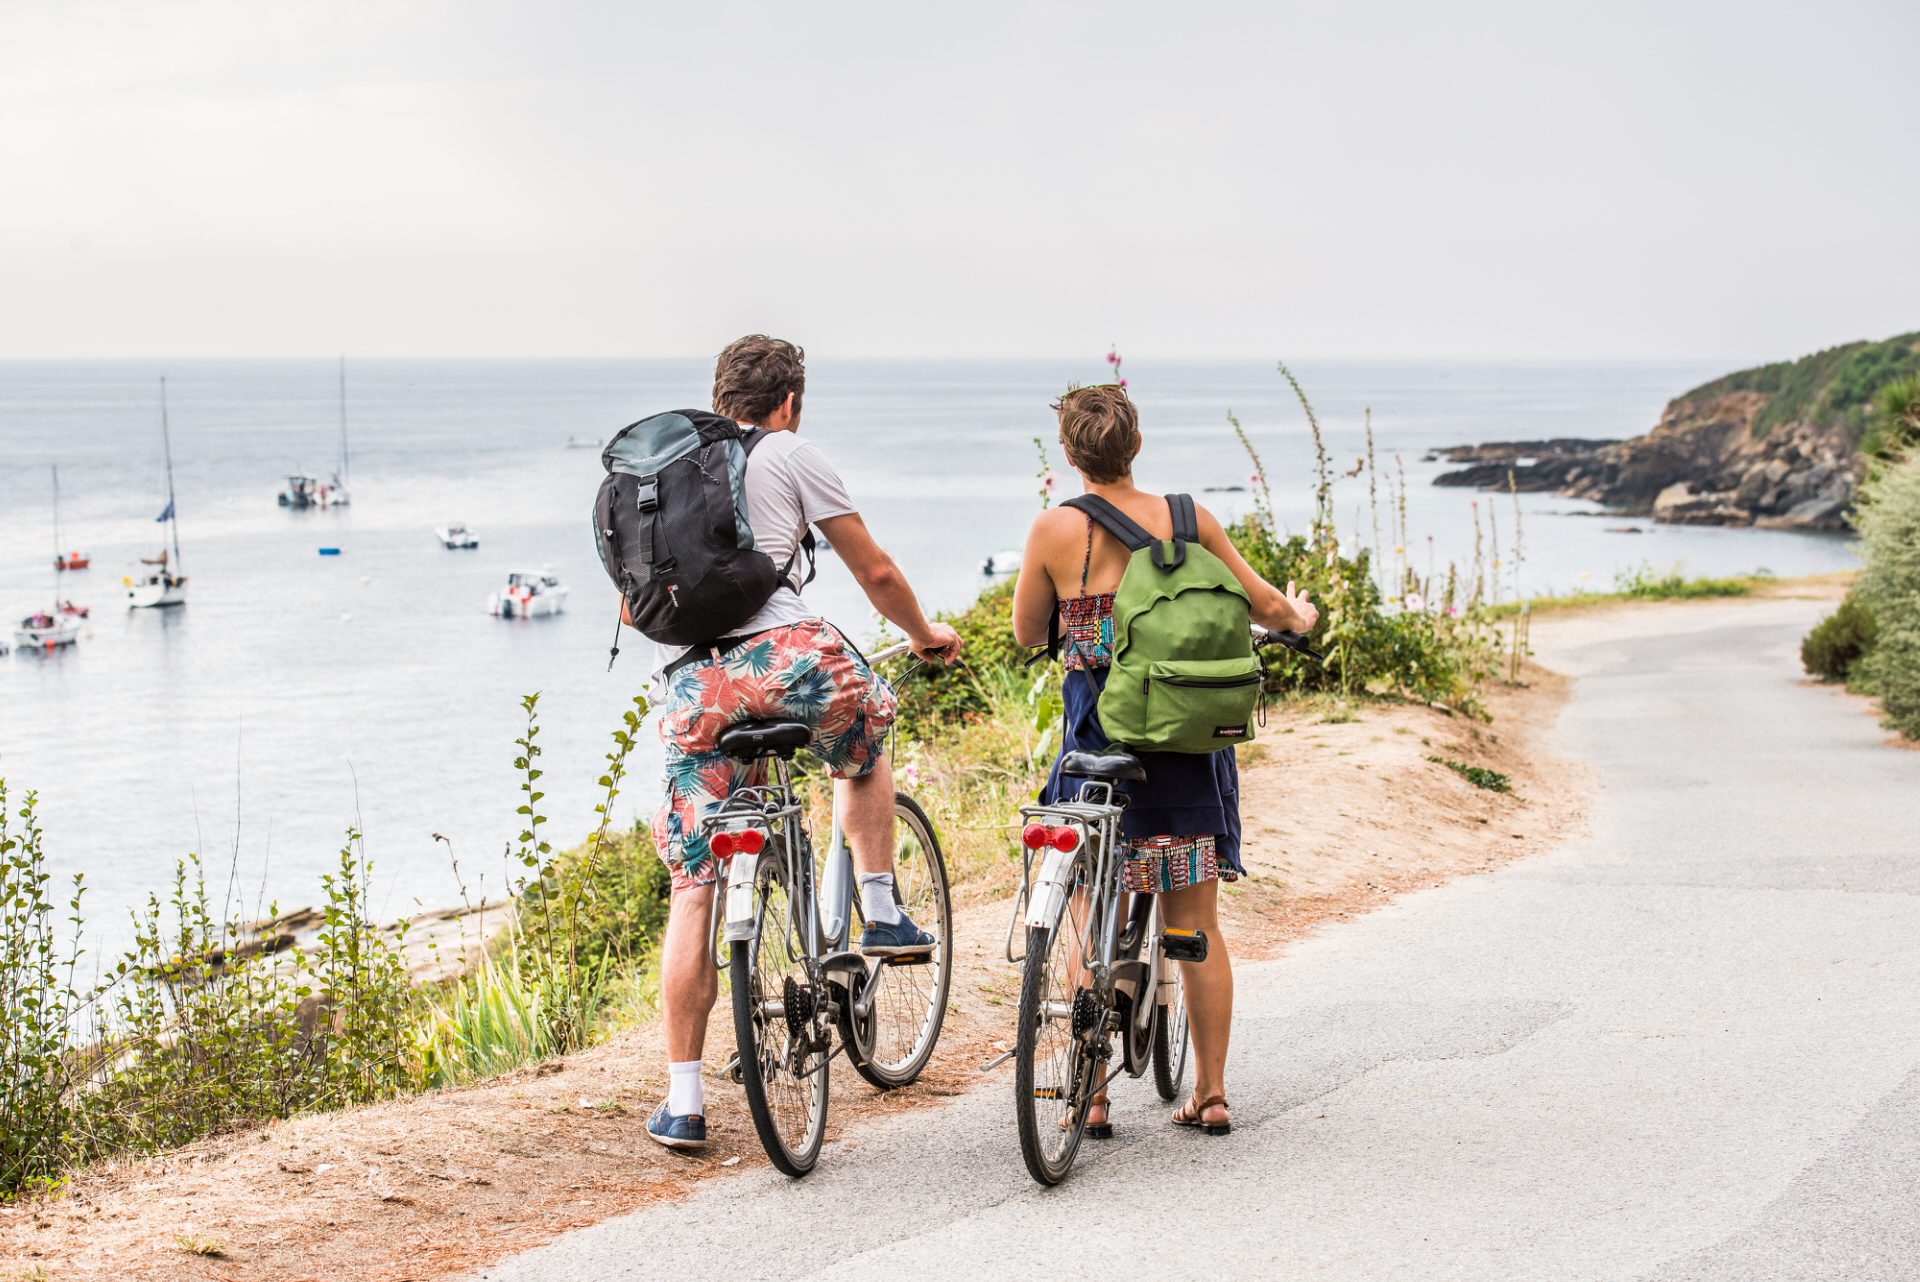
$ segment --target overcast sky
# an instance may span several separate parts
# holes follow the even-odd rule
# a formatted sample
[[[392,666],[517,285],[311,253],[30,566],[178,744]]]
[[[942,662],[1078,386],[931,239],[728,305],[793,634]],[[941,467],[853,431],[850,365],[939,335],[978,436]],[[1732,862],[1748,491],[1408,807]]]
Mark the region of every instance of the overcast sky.
[[[1068,355],[1106,345],[1161,356],[1616,358],[1791,355],[1839,341],[1920,328],[1920,6],[1909,0],[1705,4],[1403,3],[796,3],[201,0],[0,0],[0,356],[591,355],[708,354],[738,332],[764,328],[833,355]]]

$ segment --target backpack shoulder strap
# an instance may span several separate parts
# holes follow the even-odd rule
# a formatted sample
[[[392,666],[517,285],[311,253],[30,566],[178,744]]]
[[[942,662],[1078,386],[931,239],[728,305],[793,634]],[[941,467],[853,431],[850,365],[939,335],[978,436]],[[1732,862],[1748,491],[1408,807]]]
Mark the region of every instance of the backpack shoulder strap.
[[[1169,504],[1173,527],[1173,539],[1197,544],[1200,540],[1196,506],[1189,494],[1173,494],[1165,496]]]
[[[1188,542],[1199,543],[1197,517],[1191,495],[1175,494],[1164,496],[1169,506],[1172,525],[1171,556],[1167,556],[1167,545],[1155,540],[1151,546],[1151,557],[1157,569],[1165,573],[1178,568],[1185,563]]]
[[[1065,501],[1063,505],[1081,511],[1103,527],[1133,553],[1156,543],[1151,534],[1108,501],[1096,495],[1084,494]]]
[[[792,572],[802,556],[806,558],[806,572],[796,590],[801,590],[813,581],[817,573],[817,541],[813,531],[809,526],[804,532],[788,561],[779,571],[779,581],[790,586]],[[755,448],[773,433],[764,428],[754,427],[743,430],[739,438],[743,451],[749,459]]]

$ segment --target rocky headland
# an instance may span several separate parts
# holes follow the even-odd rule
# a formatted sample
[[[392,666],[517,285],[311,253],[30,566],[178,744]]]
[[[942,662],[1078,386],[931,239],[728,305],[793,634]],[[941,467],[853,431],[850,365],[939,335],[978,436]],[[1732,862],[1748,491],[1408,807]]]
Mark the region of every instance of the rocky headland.
[[[1559,492],[1675,524],[1753,525],[1808,530],[1843,530],[1866,461],[1861,446],[1871,435],[1873,396],[1888,383],[1920,374],[1920,332],[1880,342],[1853,343],[1802,358],[1730,374],[1672,400],[1654,430],[1629,440],[1557,439],[1492,443],[1435,450],[1429,457],[1465,465],[1436,477],[1434,484],[1504,490],[1510,483],[1522,490]]]

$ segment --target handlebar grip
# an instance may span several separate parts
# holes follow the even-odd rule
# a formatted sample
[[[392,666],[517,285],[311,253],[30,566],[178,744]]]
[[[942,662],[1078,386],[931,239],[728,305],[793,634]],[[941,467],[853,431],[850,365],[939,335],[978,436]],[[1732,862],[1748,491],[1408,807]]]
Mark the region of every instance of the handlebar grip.
[[[1280,645],[1313,659],[1315,662],[1324,664],[1326,658],[1312,647],[1304,634],[1292,631],[1266,631],[1261,633],[1256,643],[1257,646]]]

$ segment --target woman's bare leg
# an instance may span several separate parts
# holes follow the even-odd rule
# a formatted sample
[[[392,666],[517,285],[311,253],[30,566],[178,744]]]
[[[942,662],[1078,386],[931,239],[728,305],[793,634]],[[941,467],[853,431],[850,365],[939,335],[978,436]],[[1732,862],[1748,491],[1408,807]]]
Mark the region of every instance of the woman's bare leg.
[[[1194,1101],[1225,1095],[1224,1072],[1228,1049],[1233,1001],[1233,978],[1228,948],[1218,923],[1218,880],[1211,880],[1159,895],[1161,915],[1164,926],[1205,932],[1208,944],[1207,958],[1201,963],[1180,963],[1195,1063]],[[1210,1123],[1227,1122],[1227,1110],[1217,1105],[1204,1111],[1201,1120]]]

